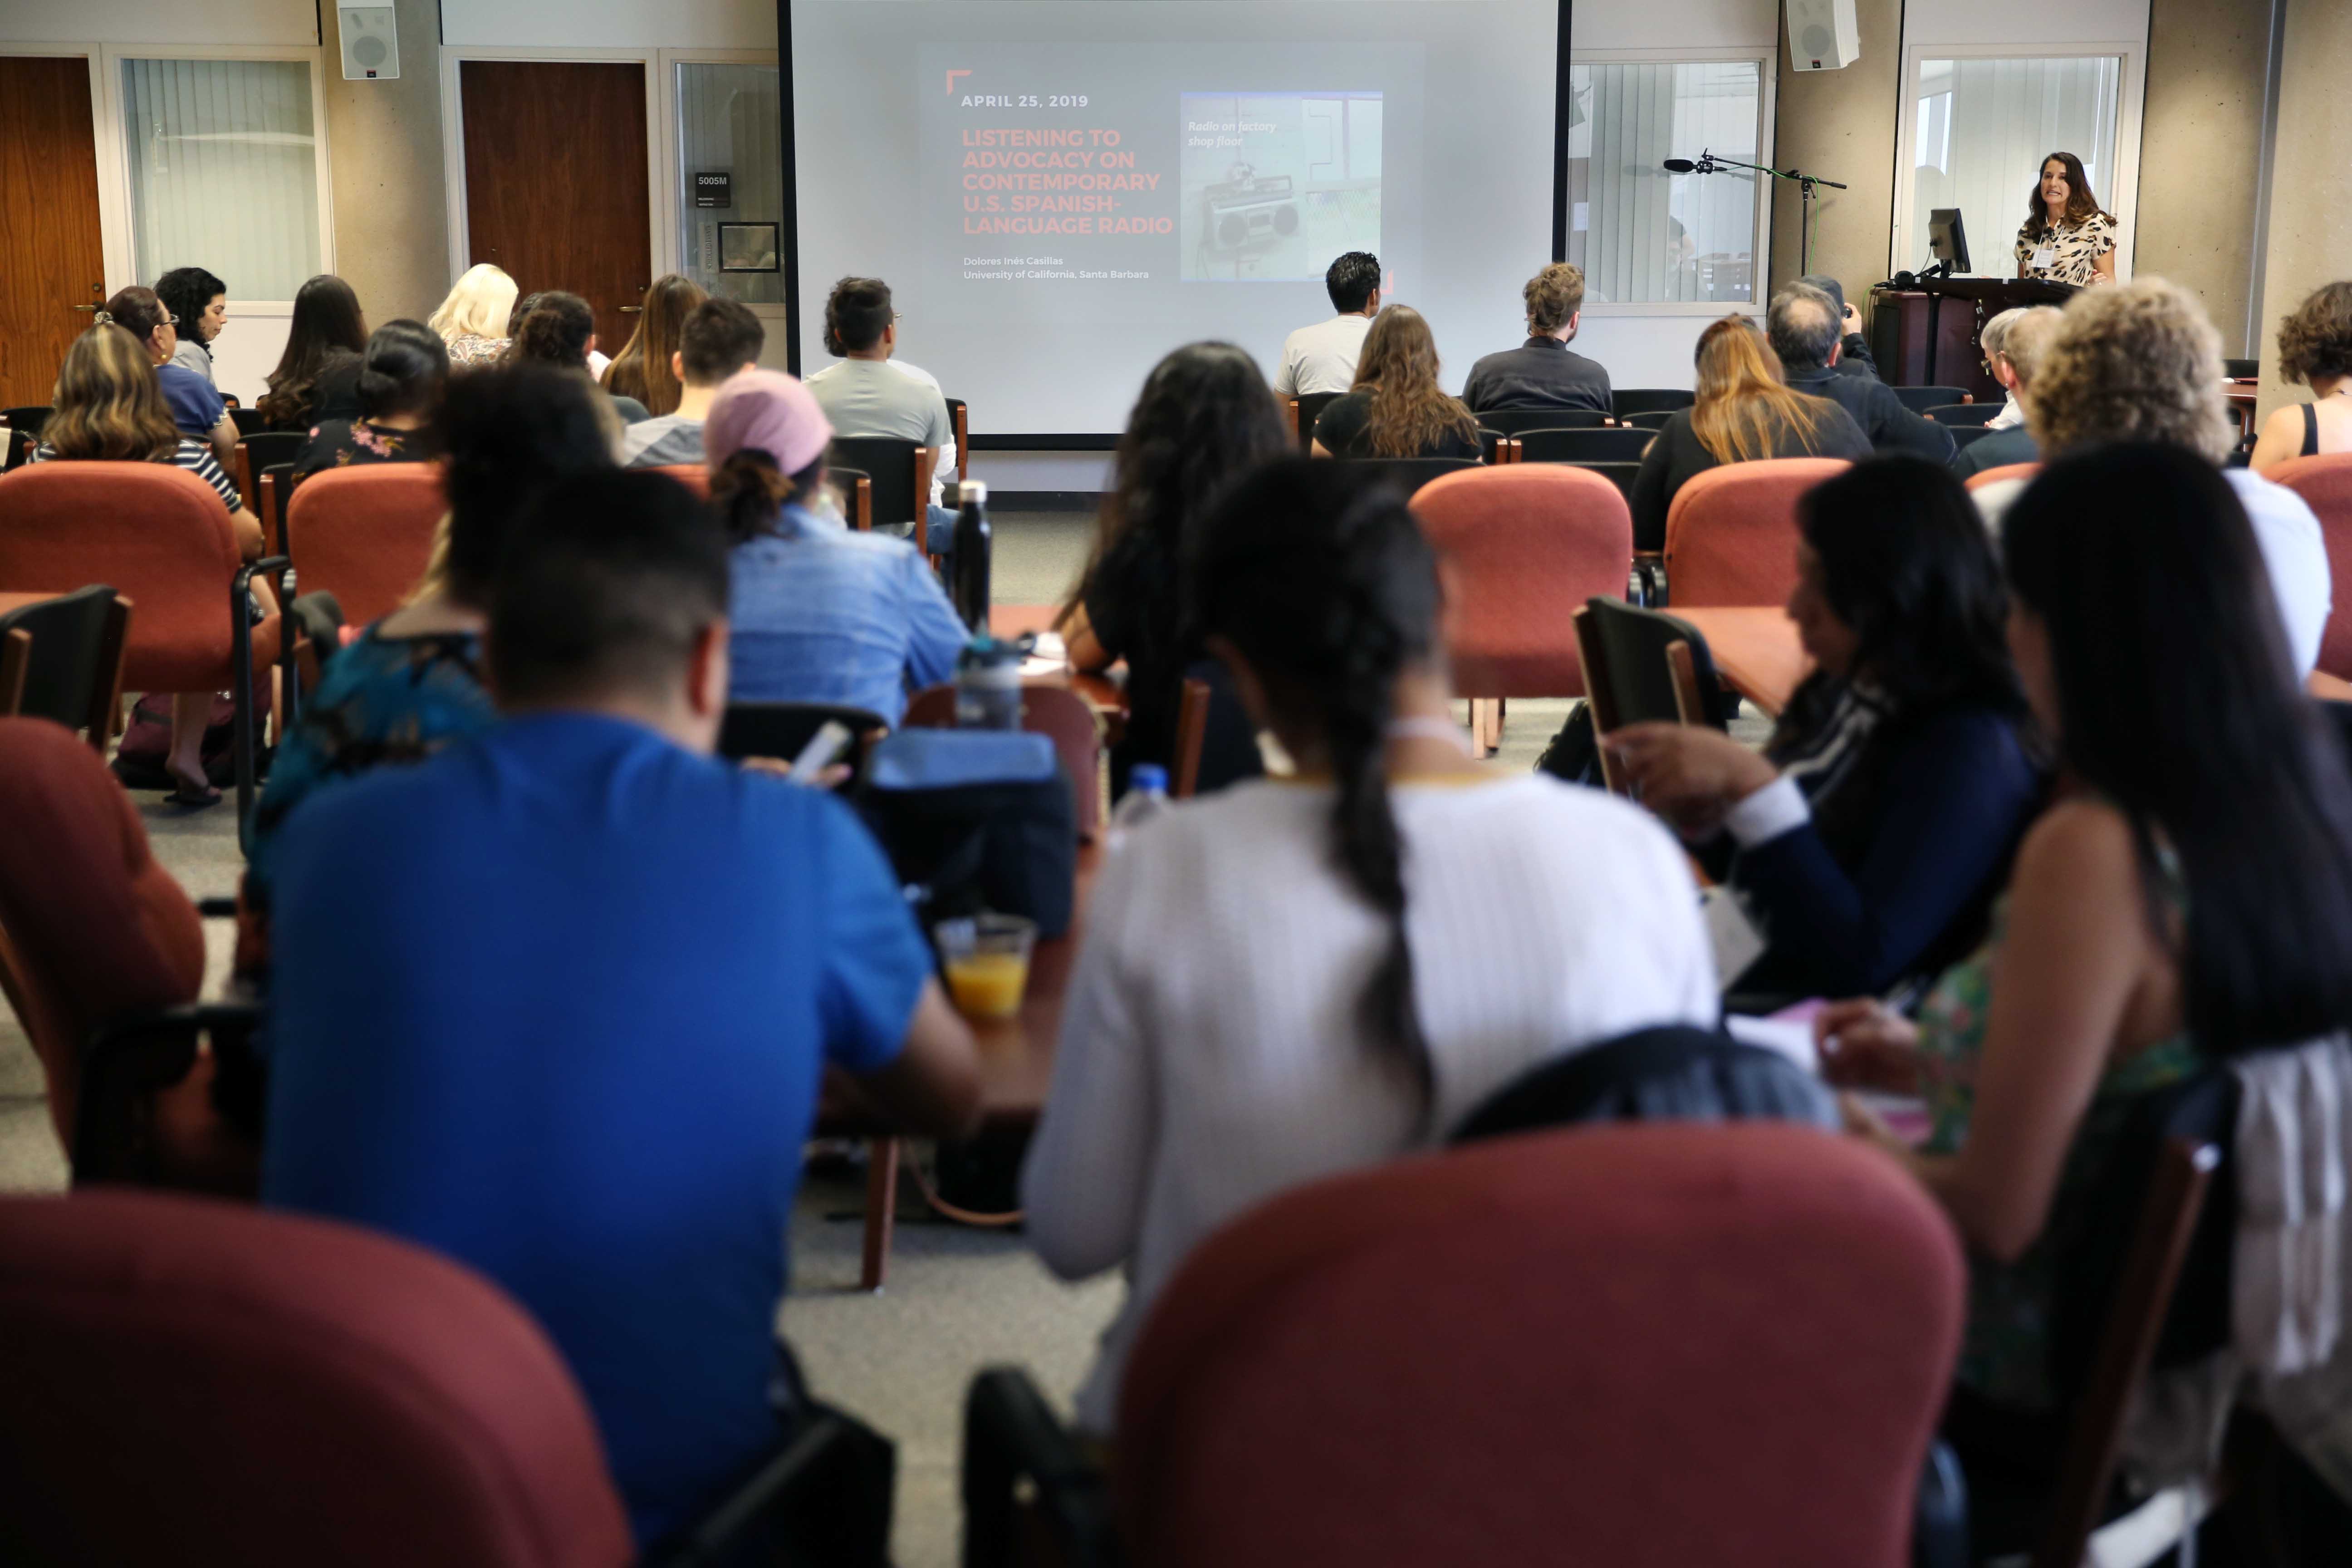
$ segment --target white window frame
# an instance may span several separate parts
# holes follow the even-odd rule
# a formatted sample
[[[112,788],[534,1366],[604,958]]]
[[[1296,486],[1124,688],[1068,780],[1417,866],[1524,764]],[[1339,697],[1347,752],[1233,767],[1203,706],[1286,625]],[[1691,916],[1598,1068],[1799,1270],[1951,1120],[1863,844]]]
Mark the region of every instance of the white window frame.
[[[89,72],[104,285],[108,297],[123,287],[154,281],[137,277],[130,150],[123,126],[122,62],[130,59],[298,60],[310,64],[320,272],[336,271],[333,226],[331,165],[324,94],[324,50],[317,46],[152,44],[134,47],[87,42],[0,42],[0,55],[84,58]],[[232,293],[228,302],[233,318],[290,318],[292,300],[245,300]]]
[[[658,51],[662,79],[660,94],[661,182],[655,188],[667,218],[656,253],[661,263],[658,271],[683,273],[685,258],[677,243],[686,197],[679,183],[680,153],[678,121],[677,67],[682,64],[735,64],[780,68],[780,53],[777,49],[666,48]],[[772,340],[781,343],[791,309],[789,302],[748,303],[745,308],[762,321]],[[783,214],[778,221],[789,228],[794,222],[793,215]]]
[[[2120,57],[2114,177],[2104,202],[2116,220],[2116,278],[2126,281],[2132,275],[2146,74],[2146,44],[2136,40],[1906,45],[1901,79],[1902,110],[1898,113],[1895,201],[1890,229],[1889,272],[1923,266],[1927,258],[1926,237],[1909,234],[1916,188],[1917,103],[1924,59],[2063,59]],[[2010,251],[2015,234],[2007,220],[1980,235],[1970,235],[1969,249],[1979,276],[2013,279],[2016,268]],[[2004,264],[1989,269],[1985,263],[1997,256]],[[2031,172],[2021,171],[2022,184],[2032,178]]]
[[[1685,64],[1750,62],[1759,67],[1759,89],[1757,163],[1773,165],[1779,51],[1777,44],[1765,46],[1571,49],[1570,66],[1624,64]],[[1749,300],[1587,301],[1581,312],[1590,318],[1718,317],[1738,312],[1762,319],[1769,304],[1764,285],[1769,270],[1771,218],[1776,183],[1769,176],[1754,176],[1758,181],[1751,293],[1759,296]]]

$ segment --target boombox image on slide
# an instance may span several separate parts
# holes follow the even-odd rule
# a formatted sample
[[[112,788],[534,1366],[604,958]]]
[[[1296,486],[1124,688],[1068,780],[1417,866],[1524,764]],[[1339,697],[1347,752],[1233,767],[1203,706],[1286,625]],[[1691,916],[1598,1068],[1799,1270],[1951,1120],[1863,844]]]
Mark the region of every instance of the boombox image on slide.
[[[1183,280],[1302,280],[1321,279],[1332,258],[1352,249],[1378,253],[1381,243],[1382,95],[1375,90],[1273,93],[1183,93],[1180,104],[1180,219]]]

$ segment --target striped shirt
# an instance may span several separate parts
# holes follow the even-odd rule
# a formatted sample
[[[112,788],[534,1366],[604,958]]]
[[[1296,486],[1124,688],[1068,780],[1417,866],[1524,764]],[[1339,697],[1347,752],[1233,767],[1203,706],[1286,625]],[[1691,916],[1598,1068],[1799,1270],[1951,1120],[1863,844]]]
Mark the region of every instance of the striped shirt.
[[[167,462],[194,474],[215,490],[232,512],[244,504],[234,482],[220,467],[207,443],[183,436],[173,453],[151,459],[159,462]],[[61,460],[53,447],[45,440],[37,446],[29,461]]]

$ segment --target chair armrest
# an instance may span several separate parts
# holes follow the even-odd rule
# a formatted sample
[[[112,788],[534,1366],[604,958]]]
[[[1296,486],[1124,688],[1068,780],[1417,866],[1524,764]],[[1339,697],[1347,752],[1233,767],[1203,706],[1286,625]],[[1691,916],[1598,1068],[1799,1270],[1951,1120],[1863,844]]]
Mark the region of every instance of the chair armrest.
[[[152,1142],[142,1110],[150,1096],[184,1079],[195,1062],[199,1037],[210,1034],[221,1066],[216,1093],[241,1080],[259,1081],[247,1042],[261,1016],[258,1007],[248,1004],[197,1004],[133,1015],[96,1029],[81,1052],[73,1154],[73,1182],[76,1186],[112,1181],[152,1185],[155,1173]],[[223,1107],[224,1116],[235,1125],[238,1119]]]
[[[806,1406],[807,1422],[796,1436],[760,1465],[707,1516],[685,1531],[647,1548],[639,1561],[649,1568],[733,1568],[747,1563],[885,1562],[896,1473],[894,1447],[851,1418],[815,1404]]]
[[[1076,1568],[1113,1568],[1119,1559],[1108,1478],[1103,1468],[1054,1414],[1034,1382],[1021,1369],[1000,1366],[976,1375],[966,1398],[962,1485],[965,1521],[962,1568],[1013,1568],[1024,1532],[1020,1496],[1025,1482],[1036,1517],[1052,1533],[1062,1563]]]

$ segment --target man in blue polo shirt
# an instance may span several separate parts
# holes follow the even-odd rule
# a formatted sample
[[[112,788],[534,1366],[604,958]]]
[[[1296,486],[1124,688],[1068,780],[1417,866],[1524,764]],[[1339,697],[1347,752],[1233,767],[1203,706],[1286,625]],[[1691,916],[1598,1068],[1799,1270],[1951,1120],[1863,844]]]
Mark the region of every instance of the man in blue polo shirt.
[[[824,1066],[839,1064],[910,1129],[944,1136],[965,1131],[979,1103],[976,1059],[882,853],[847,808],[823,792],[740,771],[710,756],[726,697],[728,558],[720,526],[666,476],[609,473],[558,482],[520,522],[493,590],[487,661],[505,721],[412,768],[383,770],[312,801],[284,824],[279,850],[265,1202],[367,1224],[449,1253],[495,1279],[538,1316],[583,1385],[641,1542],[689,1526],[792,1432],[801,1395],[773,1325],[786,1282],[786,1229]]]

